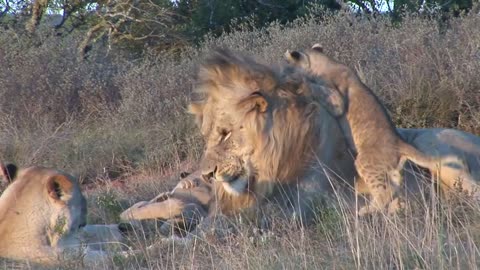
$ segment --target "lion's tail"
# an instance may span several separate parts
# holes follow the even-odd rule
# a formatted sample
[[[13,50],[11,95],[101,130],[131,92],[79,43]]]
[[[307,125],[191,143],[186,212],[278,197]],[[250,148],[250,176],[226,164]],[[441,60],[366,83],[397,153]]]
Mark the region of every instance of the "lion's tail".
[[[473,194],[480,191],[480,187],[471,174],[467,164],[457,156],[453,155],[449,155],[441,157],[435,157],[426,155],[409,144],[402,142],[400,144],[400,154],[420,166],[429,169],[431,173],[436,179],[440,179],[441,183],[442,184],[452,189],[459,189]]]

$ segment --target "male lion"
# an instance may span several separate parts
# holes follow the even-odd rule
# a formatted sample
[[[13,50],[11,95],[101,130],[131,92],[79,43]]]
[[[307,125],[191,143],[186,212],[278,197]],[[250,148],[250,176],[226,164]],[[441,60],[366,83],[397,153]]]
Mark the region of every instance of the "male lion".
[[[321,93],[313,93],[319,96],[319,100],[334,116],[345,116],[340,119],[341,123],[346,120],[347,124],[342,125],[344,132],[349,139],[356,152],[355,166],[360,178],[367,186],[372,198],[369,205],[366,205],[359,210],[359,215],[380,211],[388,207],[390,213],[398,210],[398,205],[390,203],[399,201],[393,200],[394,196],[402,182],[401,172],[407,159],[430,170],[432,174],[438,173],[443,177],[456,178],[460,175],[464,176],[463,182],[474,184],[473,178],[467,173],[468,169],[458,157],[452,155],[439,158],[425,155],[400,137],[382,104],[371,90],[363,84],[355,72],[347,66],[337,62],[323,53],[322,47],[317,44],[309,50],[303,52],[295,51],[291,52],[287,51],[285,55],[289,62],[310,71],[332,84],[334,88],[320,88]],[[448,163],[456,165],[457,169],[443,165]]]
[[[324,116],[328,114],[312,96],[311,92],[320,92],[319,88],[327,87],[321,79],[309,75],[298,68],[290,67],[280,70],[258,63],[247,57],[235,54],[225,50],[217,50],[199,67],[198,78],[189,109],[196,117],[197,123],[205,140],[206,146],[200,166],[205,181],[212,180],[223,186],[225,191],[232,195],[242,194],[248,185],[258,204],[267,199],[279,200],[292,209],[294,215],[309,220],[313,217],[311,203],[318,200],[322,193],[331,190],[333,178],[353,179],[353,165],[343,136],[336,119]]]
[[[25,260],[45,265],[57,265],[65,259],[83,258],[83,263],[91,266],[106,263],[111,260],[106,252],[102,251],[105,247],[104,243],[111,241],[119,242],[123,240],[123,233],[125,228],[117,225],[86,225],[86,202],[77,182],[72,176],[56,170],[39,167],[31,167],[17,171],[17,166],[0,164],[0,176],[10,183],[0,198],[0,257],[19,260]],[[85,244],[85,250],[81,247]]]

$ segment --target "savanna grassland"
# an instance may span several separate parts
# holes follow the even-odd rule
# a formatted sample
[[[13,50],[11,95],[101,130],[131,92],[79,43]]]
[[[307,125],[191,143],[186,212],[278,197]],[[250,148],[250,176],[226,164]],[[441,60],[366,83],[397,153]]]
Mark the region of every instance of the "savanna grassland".
[[[0,159],[14,162],[22,167],[35,164],[59,168],[80,177],[89,202],[89,223],[118,223],[118,213],[138,200],[148,199],[173,187],[179,171],[194,168],[204,147],[200,134],[186,108],[194,80],[195,68],[201,58],[213,47],[222,46],[253,55],[263,62],[271,64],[281,63],[286,49],[305,48],[319,41],[329,54],[356,69],[362,78],[383,101],[397,126],[407,128],[454,127],[480,136],[480,16],[473,14],[451,19],[447,22],[415,16],[405,16],[401,22],[393,23],[387,18],[367,18],[339,12],[322,18],[306,17],[287,25],[273,24],[259,30],[246,24],[236,27],[236,31],[214,38],[209,36],[199,46],[186,48],[179,54],[148,54],[136,58],[102,47],[94,48],[83,61],[77,57],[75,48],[80,39],[74,34],[61,39],[51,37],[47,30],[34,39],[7,29],[0,32]],[[480,207],[455,202],[447,203],[434,199],[420,201],[414,211],[392,218],[381,218],[367,221],[358,219],[344,208],[340,202],[319,211],[317,225],[300,229],[282,219],[273,219],[271,232],[260,237],[247,225],[236,221],[237,233],[218,240],[198,239],[188,245],[167,243],[152,251],[125,261],[112,255],[115,266],[121,269],[430,269],[477,269],[480,265]],[[150,223],[150,231],[140,232],[132,239],[132,246],[144,249],[147,245],[160,242],[161,237]],[[10,268],[12,264],[1,262],[0,267]]]

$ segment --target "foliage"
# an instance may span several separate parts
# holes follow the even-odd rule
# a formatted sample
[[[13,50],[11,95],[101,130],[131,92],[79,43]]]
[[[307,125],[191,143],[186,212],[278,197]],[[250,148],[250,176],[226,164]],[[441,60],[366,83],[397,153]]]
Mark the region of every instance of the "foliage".
[[[387,13],[396,21],[406,13],[420,13],[430,15],[439,13],[446,14],[452,13],[457,16],[462,12],[470,10],[474,5],[474,0],[379,0],[212,0],[101,0],[73,1],[55,0],[0,0],[0,25],[12,27],[18,32],[20,27],[24,27],[30,35],[34,34],[39,26],[51,28],[56,36],[62,36],[81,31],[84,37],[78,41],[78,56],[83,59],[96,43],[110,47],[123,48],[136,55],[145,53],[147,48],[157,51],[177,51],[192,43],[199,43],[207,32],[215,36],[235,30],[237,25],[248,21],[252,27],[261,28],[275,21],[281,24],[287,23],[310,14],[319,16],[318,12],[311,14],[312,9],[335,10],[356,10],[360,13],[369,14]],[[477,2],[476,9],[480,8]]]
[[[235,18],[237,23],[247,22],[253,15],[255,27],[262,27],[274,21],[278,21],[282,23],[290,22],[299,17],[305,16],[308,12],[308,8],[314,5],[322,6],[328,9],[340,9],[340,5],[336,2],[332,0],[308,0],[304,1],[296,0],[272,0],[268,1],[248,0],[229,0],[225,1],[213,0],[179,0],[177,3],[177,10],[179,14],[190,19],[187,23],[187,31],[192,33],[195,37],[200,37],[209,32],[213,32],[214,34],[218,35],[224,32],[230,32],[232,25],[229,23]]]

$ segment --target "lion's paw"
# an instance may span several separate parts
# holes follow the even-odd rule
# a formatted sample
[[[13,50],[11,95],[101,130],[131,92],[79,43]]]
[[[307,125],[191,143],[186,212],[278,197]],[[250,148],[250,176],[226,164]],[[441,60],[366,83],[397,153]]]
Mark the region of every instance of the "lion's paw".
[[[196,178],[192,179],[183,179],[178,183],[174,189],[192,189],[196,187],[200,186],[200,179]]]

